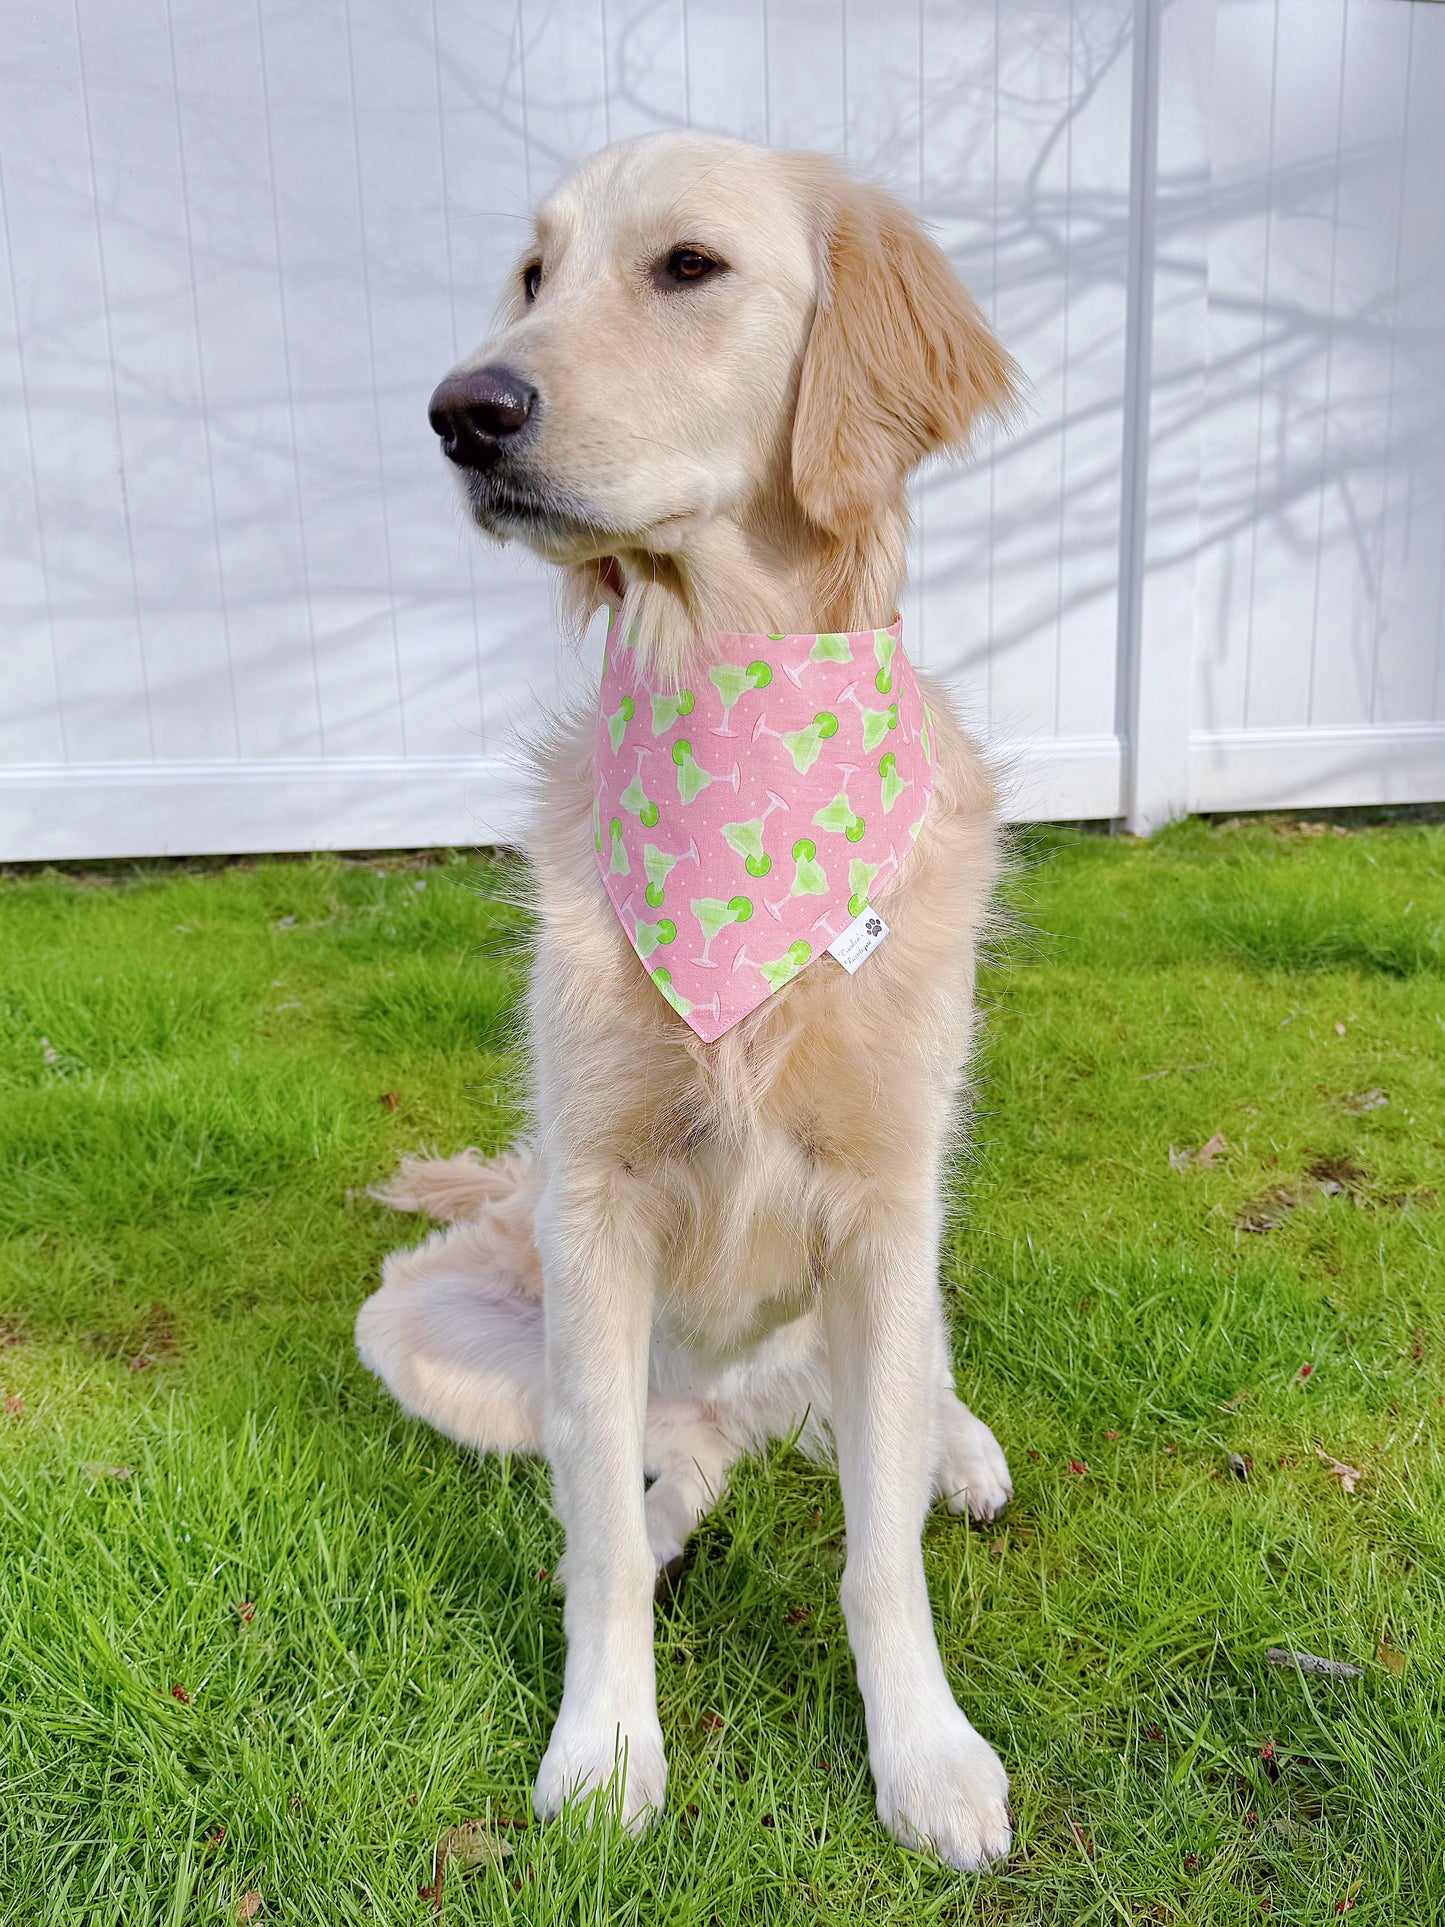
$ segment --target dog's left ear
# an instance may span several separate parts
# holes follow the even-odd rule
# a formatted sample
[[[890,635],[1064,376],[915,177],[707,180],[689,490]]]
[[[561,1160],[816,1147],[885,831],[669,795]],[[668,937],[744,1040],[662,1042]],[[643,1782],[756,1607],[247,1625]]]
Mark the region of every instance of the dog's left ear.
[[[861,529],[897,499],[908,475],[927,455],[964,448],[982,417],[1007,418],[1015,405],[1017,371],[943,252],[899,202],[881,190],[856,184],[831,169],[815,184],[821,265],[819,299],[802,366],[792,438],[792,473],[795,496],[811,521],[840,538]]]

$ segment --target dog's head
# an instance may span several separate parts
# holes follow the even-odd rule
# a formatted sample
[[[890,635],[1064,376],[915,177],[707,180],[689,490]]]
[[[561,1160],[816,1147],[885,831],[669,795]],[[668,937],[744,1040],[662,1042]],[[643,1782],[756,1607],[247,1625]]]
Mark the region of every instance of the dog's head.
[[[498,332],[439,384],[430,417],[479,525],[499,537],[518,536],[545,557],[620,590],[621,558],[667,559],[686,575],[711,545],[770,546],[797,567],[800,549],[852,553],[887,525],[903,529],[905,478],[929,454],[965,445],[979,417],[1008,410],[1013,369],[941,251],[892,197],[854,182],[825,158],[673,133],[614,145],[588,160],[547,200],[505,297]]]

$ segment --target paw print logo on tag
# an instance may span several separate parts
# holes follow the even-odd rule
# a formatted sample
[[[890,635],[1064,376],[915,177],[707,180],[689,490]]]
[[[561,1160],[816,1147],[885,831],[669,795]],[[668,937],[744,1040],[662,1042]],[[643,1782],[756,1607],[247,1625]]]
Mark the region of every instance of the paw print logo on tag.
[[[875,916],[868,919],[865,928],[870,937],[876,938],[881,935],[883,928],[882,921]]]

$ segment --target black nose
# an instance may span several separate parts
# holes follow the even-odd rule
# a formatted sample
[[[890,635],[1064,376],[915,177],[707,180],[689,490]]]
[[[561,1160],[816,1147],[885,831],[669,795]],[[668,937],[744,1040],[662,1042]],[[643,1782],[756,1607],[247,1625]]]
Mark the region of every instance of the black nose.
[[[433,393],[429,406],[429,420],[447,458],[462,468],[487,469],[495,463],[507,444],[527,426],[538,398],[536,389],[513,371],[499,366],[447,376]]]

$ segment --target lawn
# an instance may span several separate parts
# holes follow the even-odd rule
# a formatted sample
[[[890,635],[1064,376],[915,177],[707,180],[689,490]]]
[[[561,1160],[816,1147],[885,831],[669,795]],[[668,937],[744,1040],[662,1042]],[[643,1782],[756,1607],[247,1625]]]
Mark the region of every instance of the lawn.
[[[402,1418],[354,1359],[350,1325],[387,1249],[421,1233],[364,1191],[418,1146],[501,1148],[517,1126],[514,1013],[524,932],[506,867],[471,855],[145,867],[0,878],[0,1921],[8,1923],[584,1923],[1251,1923],[1431,1923],[1445,1908],[1445,828],[1413,823],[1341,829],[1257,822],[1182,825],[1146,844],[1052,830],[1024,838],[1010,895],[1016,914],[988,976],[974,1141],[945,1255],[961,1392],[999,1432],[1018,1486],[1006,1518],[985,1530],[932,1516],[924,1543],[944,1657],[965,1709],[1011,1767],[1020,1831],[1006,1871],[979,1881],[897,1851],[877,1828],[837,1594],[844,1524],[834,1479],[784,1451],[742,1468],[657,1624],[662,1717],[671,1757],[669,1814],[645,1841],[531,1825],[527,1796],[562,1678],[557,1531],[535,1463],[479,1462]],[[1309,1675],[1265,1660],[1272,1646],[1358,1666],[1358,1677]],[[468,1851],[435,1872],[438,1841],[475,1818]]]

